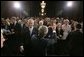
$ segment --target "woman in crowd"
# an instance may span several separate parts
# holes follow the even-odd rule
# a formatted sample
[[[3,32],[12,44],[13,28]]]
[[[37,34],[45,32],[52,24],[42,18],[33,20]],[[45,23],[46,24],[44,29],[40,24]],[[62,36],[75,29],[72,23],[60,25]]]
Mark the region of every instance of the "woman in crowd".
[[[65,20],[64,21],[64,25],[63,23],[62,28],[64,32],[63,31],[63,35],[62,39],[65,40],[66,40],[66,38],[69,32],[71,32],[71,25],[69,25],[69,20],[67,19]]]
[[[32,45],[31,49],[32,47],[31,52],[31,56],[46,56],[46,52],[47,54],[46,50],[48,43],[48,42],[45,38],[45,37],[48,32],[48,27],[44,26],[41,26],[38,31],[39,34],[38,37],[37,37],[33,39],[32,40],[31,46]]]

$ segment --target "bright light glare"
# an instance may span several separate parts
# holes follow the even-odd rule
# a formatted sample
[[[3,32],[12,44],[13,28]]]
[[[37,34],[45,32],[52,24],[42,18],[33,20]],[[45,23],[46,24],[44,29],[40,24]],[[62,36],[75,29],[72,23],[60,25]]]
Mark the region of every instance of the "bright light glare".
[[[45,8],[46,4],[46,3],[43,2],[45,1],[42,1],[41,6],[41,8]]]
[[[19,2],[14,2],[14,7],[16,8],[20,8],[21,7]]]
[[[41,15],[43,16],[43,12]]]
[[[42,6],[40,7],[44,9],[45,7],[46,6]]]
[[[72,1],[70,1],[67,3],[67,7],[72,7]]]
[[[44,12],[44,9],[41,9],[41,12]]]

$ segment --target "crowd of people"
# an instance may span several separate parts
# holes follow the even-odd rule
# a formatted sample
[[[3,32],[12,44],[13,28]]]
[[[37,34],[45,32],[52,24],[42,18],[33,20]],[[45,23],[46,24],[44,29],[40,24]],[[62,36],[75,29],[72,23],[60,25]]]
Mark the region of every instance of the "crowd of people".
[[[1,18],[1,55],[4,56],[83,56],[83,21],[81,22],[79,22],[75,20],[72,19],[68,20],[70,19],[60,18],[51,18],[47,17],[43,18],[37,17],[39,18],[34,17],[22,18],[16,17],[12,17],[10,18]]]

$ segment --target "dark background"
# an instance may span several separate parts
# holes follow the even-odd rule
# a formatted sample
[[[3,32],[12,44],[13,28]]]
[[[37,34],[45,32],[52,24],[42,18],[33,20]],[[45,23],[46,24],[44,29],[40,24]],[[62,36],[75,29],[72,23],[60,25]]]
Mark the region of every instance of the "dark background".
[[[21,9],[15,9],[13,6],[13,1],[1,1],[1,17],[7,17],[5,18],[15,16],[19,16],[20,13],[22,17],[23,16],[28,17],[28,16],[31,17],[39,16],[39,14],[41,10],[41,6],[40,5],[41,1],[19,1],[21,4]],[[46,9],[45,7],[46,16],[51,17],[58,17],[56,16],[63,17],[65,16],[70,17],[83,17],[83,1],[72,1],[74,2],[73,7],[70,8],[66,7],[66,5],[67,1],[45,1],[46,3]],[[23,12],[25,11],[27,14],[26,16]]]

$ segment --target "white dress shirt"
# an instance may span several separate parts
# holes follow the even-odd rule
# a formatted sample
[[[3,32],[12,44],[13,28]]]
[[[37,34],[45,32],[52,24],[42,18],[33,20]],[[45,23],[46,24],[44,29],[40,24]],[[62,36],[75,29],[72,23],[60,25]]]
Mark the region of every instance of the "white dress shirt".
[[[33,26],[31,27],[29,27],[30,35],[31,35],[33,30]]]

